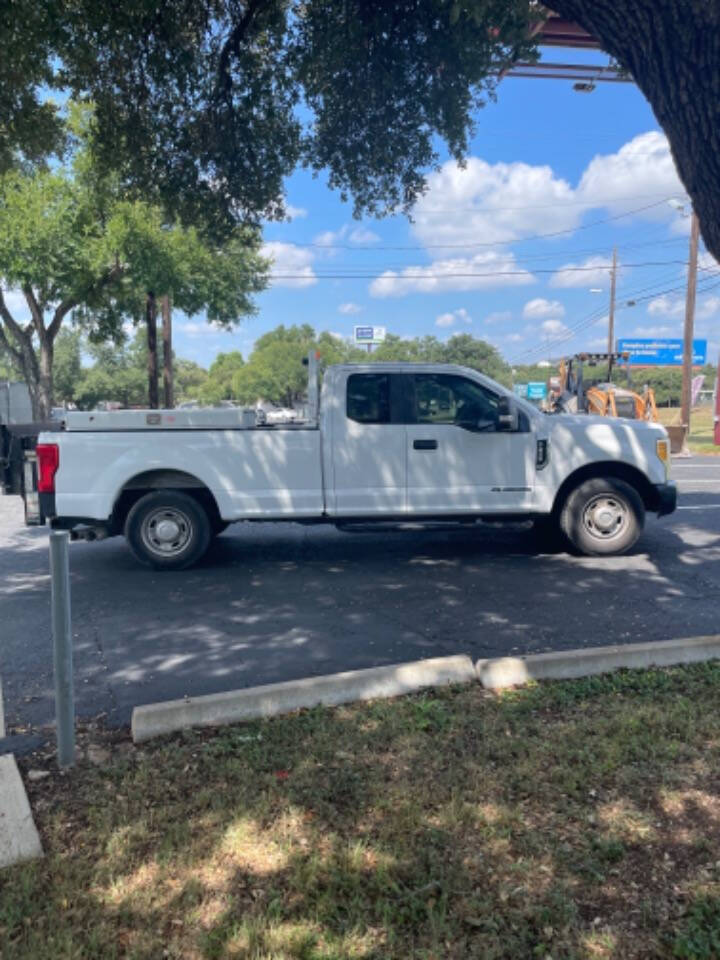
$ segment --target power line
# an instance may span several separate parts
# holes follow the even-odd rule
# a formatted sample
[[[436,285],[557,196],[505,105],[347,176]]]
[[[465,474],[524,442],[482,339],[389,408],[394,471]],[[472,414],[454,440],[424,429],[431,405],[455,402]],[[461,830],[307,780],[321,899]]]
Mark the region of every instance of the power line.
[[[395,279],[401,281],[456,278],[460,279],[501,277],[508,276],[528,276],[529,270],[512,270],[484,272],[452,272],[430,273],[431,268],[411,267],[415,272],[408,274],[393,273],[389,278],[387,270],[382,273],[313,273],[313,279],[341,279],[346,280],[369,279]],[[541,274],[573,273],[592,273],[605,269],[604,265],[534,269],[534,273]],[[622,265],[623,269],[645,268],[674,265],[686,265],[686,260],[667,260],[663,261],[648,261],[636,263],[626,263]],[[309,279],[308,273],[273,273],[270,278],[288,280]]]
[[[665,204],[671,197],[665,196],[663,199],[616,215],[591,222],[591,223],[563,230],[520,238],[510,237],[505,240],[484,242],[480,243],[408,245],[381,245],[304,242],[276,240],[267,242],[284,242],[297,247],[322,249],[371,250],[415,250],[438,249],[469,249],[481,247],[505,246],[511,243],[527,242],[540,239],[546,239],[571,234],[625,218]],[[479,208],[473,208],[479,213],[488,213],[499,212],[503,208],[490,208],[486,210]],[[519,210],[528,208],[509,208]]]
[[[516,355],[507,362],[518,364],[523,357],[527,357],[527,360],[523,360],[521,365],[531,365],[536,362],[535,358],[544,355],[550,346],[556,346],[573,339],[580,333],[592,325],[604,315],[605,311],[604,307],[596,310],[573,325],[567,327],[563,333],[540,344],[534,346]],[[652,293],[636,299],[636,303],[656,298],[665,294],[684,290],[684,285]],[[705,293],[720,286],[720,279],[712,283],[706,283],[702,288],[698,287],[699,292]],[[618,307],[618,312],[629,309],[631,305],[625,304]],[[717,270],[713,276],[720,276],[720,270]]]

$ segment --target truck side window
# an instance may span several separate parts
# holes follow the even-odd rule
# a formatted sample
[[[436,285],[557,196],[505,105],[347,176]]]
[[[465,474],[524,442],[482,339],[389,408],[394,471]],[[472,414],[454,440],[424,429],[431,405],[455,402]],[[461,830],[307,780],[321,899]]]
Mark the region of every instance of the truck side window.
[[[383,424],[390,423],[390,378],[388,374],[363,373],[349,375],[347,382],[347,417],[358,422],[368,424]]]
[[[414,374],[414,422],[418,423],[454,425],[481,432],[493,432],[497,429],[498,417],[498,396],[477,383],[461,376],[446,374]]]

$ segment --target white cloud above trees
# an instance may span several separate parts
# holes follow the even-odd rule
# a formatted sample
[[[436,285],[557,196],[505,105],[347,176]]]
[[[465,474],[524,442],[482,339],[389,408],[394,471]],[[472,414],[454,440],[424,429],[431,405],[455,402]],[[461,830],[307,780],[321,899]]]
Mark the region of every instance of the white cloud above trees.
[[[300,288],[311,286],[318,282],[312,265],[314,258],[313,252],[290,243],[273,241],[264,244],[261,250],[262,255],[272,260],[270,275],[272,286],[280,286]]]

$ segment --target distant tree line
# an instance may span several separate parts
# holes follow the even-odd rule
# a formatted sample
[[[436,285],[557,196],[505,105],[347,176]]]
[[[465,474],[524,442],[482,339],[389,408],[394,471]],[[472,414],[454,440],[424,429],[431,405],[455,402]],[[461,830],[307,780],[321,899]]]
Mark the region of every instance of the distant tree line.
[[[328,332],[317,333],[310,325],[280,326],[258,338],[247,361],[239,350],[219,353],[207,369],[191,360],[174,355],[177,402],[194,401],[213,406],[227,400],[249,405],[262,401],[288,408],[303,402],[308,376],[302,361],[312,349],[319,354],[321,367],[341,363],[372,363],[384,361],[451,363],[473,368],[508,386],[514,383],[545,382],[557,374],[556,366],[528,365],[509,365],[494,346],[469,334],[458,334],[443,342],[432,336],[405,338],[392,334],[369,354],[366,349]],[[58,335],[55,350],[55,400],[58,405],[74,404],[87,410],[109,400],[128,408],[147,405],[147,348],[143,324],[120,345],[113,342],[93,343],[78,326],[65,328]],[[640,393],[646,383],[654,389],[658,405],[679,406],[682,374],[680,368],[647,368],[632,371],[632,388]],[[21,379],[21,371],[13,366],[12,358],[0,348],[0,379]],[[607,366],[585,367],[585,381],[607,381]],[[710,364],[695,372],[706,375],[705,389],[713,387],[717,370]],[[619,387],[628,385],[625,368],[614,368],[612,379]]]

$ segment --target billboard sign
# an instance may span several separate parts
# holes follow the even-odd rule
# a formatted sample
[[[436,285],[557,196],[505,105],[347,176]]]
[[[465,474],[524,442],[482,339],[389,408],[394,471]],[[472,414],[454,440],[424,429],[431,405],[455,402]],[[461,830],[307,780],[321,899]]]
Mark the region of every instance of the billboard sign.
[[[617,352],[630,354],[629,361],[632,366],[681,366],[683,358],[683,343],[682,338],[676,339],[618,339],[617,344]],[[707,339],[695,339],[693,343],[693,365],[698,366],[706,364],[707,360]]]
[[[386,338],[386,327],[367,325],[359,325],[354,327],[354,340],[356,344],[369,344],[373,345],[382,343]]]
[[[513,390],[516,396],[525,399],[527,398],[527,393],[528,383],[515,383],[513,386]]]

